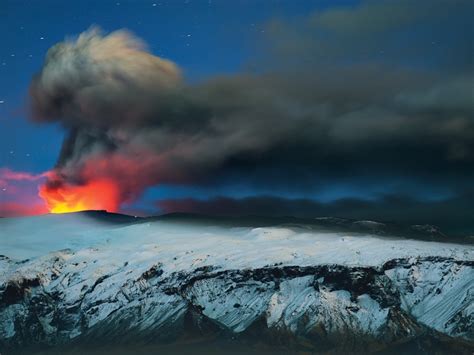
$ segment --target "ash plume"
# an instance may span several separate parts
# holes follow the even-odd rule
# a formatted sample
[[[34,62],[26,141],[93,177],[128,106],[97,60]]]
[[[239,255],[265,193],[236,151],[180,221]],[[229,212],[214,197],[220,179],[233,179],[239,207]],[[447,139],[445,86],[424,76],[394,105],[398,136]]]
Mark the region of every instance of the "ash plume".
[[[300,27],[278,22],[268,24],[272,49],[264,57],[265,66],[253,73],[243,73],[213,78],[193,86],[186,83],[177,64],[149,53],[142,41],[124,30],[103,35],[98,29],[88,30],[75,39],[68,39],[49,50],[43,67],[31,84],[32,117],[39,122],[59,121],[68,132],[57,165],[45,185],[50,188],[66,185],[80,185],[92,180],[111,179],[118,185],[120,203],[133,201],[149,187],[161,183],[197,184],[208,183],[227,176],[244,176],[250,183],[313,186],[321,179],[343,179],[349,176],[379,178],[424,180],[429,176],[443,184],[468,184],[474,174],[474,126],[472,96],[473,65],[465,58],[470,44],[464,40],[467,23],[460,17],[452,30],[457,40],[451,44],[460,59],[454,63],[446,58],[432,64],[433,70],[420,69],[414,64],[427,58],[434,49],[423,46],[407,48],[403,60],[394,55],[388,60],[371,51],[380,40],[380,32],[400,37],[404,27],[417,21],[429,29],[438,21],[451,23],[440,2],[434,2],[425,17],[400,15],[381,29],[358,25],[368,16],[388,16],[395,6],[398,14],[417,11],[410,2],[393,3],[367,1],[358,7],[333,10],[311,17]],[[472,5],[459,0],[457,8],[447,7],[458,13]],[[387,52],[394,53],[396,47],[384,42]],[[344,23],[351,23],[350,38]],[[346,44],[352,51],[340,53]]]

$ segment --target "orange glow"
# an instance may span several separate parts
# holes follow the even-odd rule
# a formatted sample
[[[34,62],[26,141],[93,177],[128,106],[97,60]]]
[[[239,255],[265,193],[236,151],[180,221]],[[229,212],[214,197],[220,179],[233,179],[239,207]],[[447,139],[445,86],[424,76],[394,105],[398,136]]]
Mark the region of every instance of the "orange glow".
[[[119,207],[119,189],[114,181],[104,180],[99,180],[91,181],[83,185],[76,185],[62,184],[58,186],[52,186],[44,185],[39,188],[39,195],[45,202],[48,208],[51,213],[64,213],[88,210],[106,210],[109,212],[116,212]]]

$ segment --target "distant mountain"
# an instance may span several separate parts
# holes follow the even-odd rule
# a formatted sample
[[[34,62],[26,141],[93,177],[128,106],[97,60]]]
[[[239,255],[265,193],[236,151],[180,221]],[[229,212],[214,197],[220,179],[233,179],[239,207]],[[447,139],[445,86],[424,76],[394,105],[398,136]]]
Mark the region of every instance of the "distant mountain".
[[[214,224],[232,226],[251,226],[255,227],[270,226],[290,226],[325,230],[332,231],[339,231],[359,233],[368,233],[376,235],[409,238],[438,241],[454,241],[464,243],[472,242],[469,237],[455,237],[449,236],[442,232],[439,227],[432,225],[405,225],[393,222],[386,222],[367,220],[361,220],[333,217],[302,218],[289,216],[283,217],[253,216],[210,216],[197,214],[181,213],[172,213],[154,217],[148,217],[143,219],[143,221],[158,220],[165,220],[197,223],[204,224]]]
[[[329,231],[340,231],[358,233],[370,233],[376,235],[409,238],[438,241],[447,241],[465,243],[474,243],[472,236],[456,237],[445,234],[438,226],[425,224],[421,225],[406,225],[394,222],[386,221],[359,220],[335,217],[326,217],[304,218],[289,216],[282,216],[274,217],[253,215],[235,216],[213,216],[200,214],[184,213],[172,213],[155,216],[145,217],[134,216],[118,213],[111,213],[104,210],[92,210],[63,214],[61,216],[83,216],[100,222],[107,223],[129,224],[136,223],[146,223],[154,221],[178,221],[184,223],[194,223],[204,225],[241,226],[242,227],[287,226],[322,229]]]

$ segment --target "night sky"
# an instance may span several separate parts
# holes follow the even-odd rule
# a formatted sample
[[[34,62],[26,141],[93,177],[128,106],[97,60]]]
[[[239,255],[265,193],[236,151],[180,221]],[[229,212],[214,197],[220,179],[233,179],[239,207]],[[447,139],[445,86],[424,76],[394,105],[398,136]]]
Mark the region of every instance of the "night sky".
[[[474,233],[474,149],[473,26],[470,21],[474,14],[472,1],[210,1],[38,1],[0,0],[0,30],[3,36],[0,51],[0,215],[13,216],[48,212],[37,188],[44,184],[49,192],[65,186],[86,186],[93,181],[112,180],[118,185],[118,211],[144,215],[178,211],[238,215],[247,214],[348,217],[437,224],[454,233]],[[45,61],[47,50],[66,39],[64,46]],[[77,36],[85,32],[83,44]]]

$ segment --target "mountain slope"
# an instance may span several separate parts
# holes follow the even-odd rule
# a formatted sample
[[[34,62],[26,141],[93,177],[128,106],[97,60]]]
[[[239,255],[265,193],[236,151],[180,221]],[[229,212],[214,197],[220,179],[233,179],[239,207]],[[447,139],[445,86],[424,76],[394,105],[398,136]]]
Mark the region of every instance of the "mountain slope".
[[[67,215],[2,220],[0,247],[5,256],[0,257],[0,350],[31,349],[41,345],[54,346],[75,344],[153,342],[180,342],[184,338],[223,337],[263,341],[274,345],[318,351],[337,349],[382,350],[427,336],[445,339],[469,353],[473,343],[474,301],[474,246],[352,234],[344,232],[319,232],[303,227],[227,227],[158,220],[138,223],[105,224],[85,219],[83,215]],[[34,250],[22,246],[30,239],[39,246]],[[59,223],[64,218],[70,219],[67,223]]]

